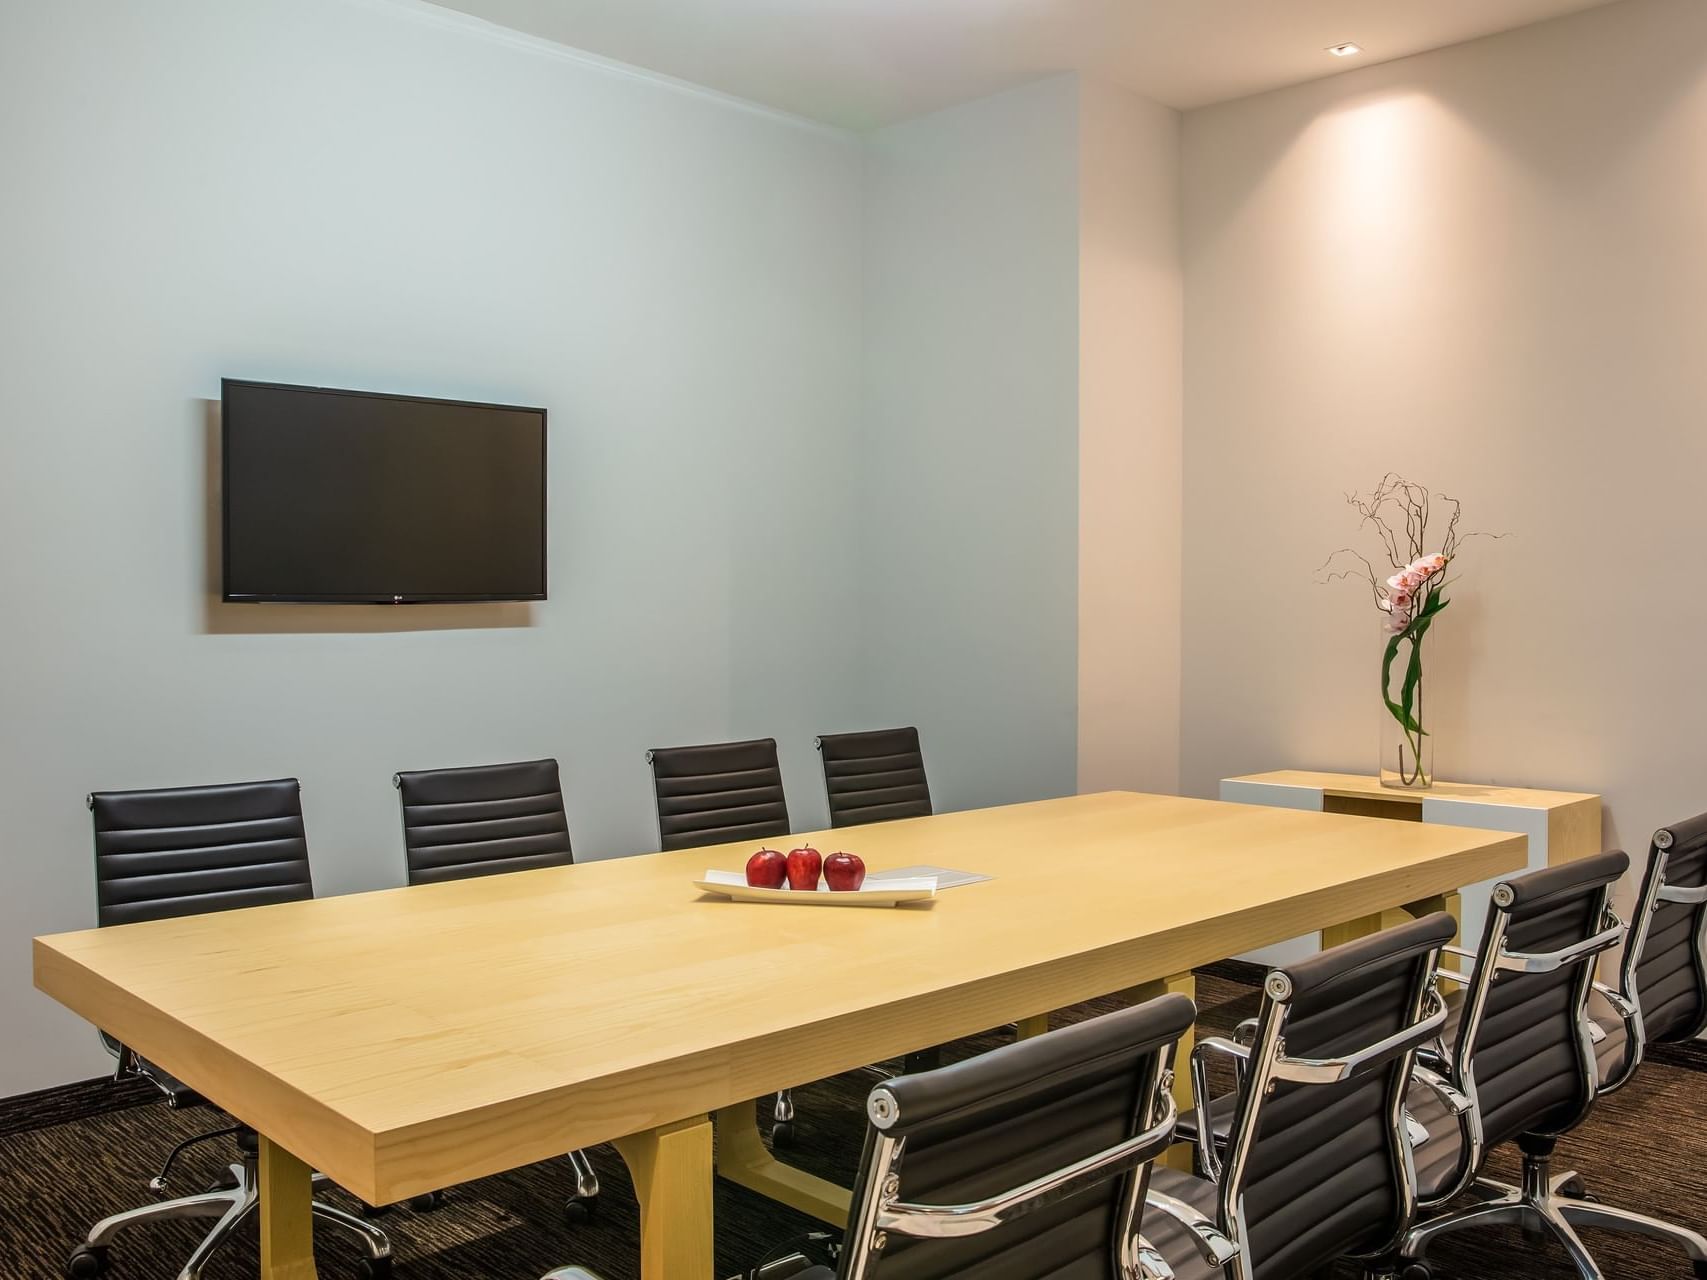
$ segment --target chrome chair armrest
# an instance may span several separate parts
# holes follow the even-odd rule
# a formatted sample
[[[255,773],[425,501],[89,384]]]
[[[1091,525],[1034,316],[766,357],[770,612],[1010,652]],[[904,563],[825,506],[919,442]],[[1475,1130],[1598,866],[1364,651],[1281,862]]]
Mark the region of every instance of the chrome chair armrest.
[[[1625,1033],[1625,1051],[1622,1064],[1610,1079],[1599,1079],[1598,1062],[1596,1086],[1599,1096],[1617,1092],[1630,1082],[1645,1059],[1645,1029],[1640,1005],[1623,992],[1596,981],[1591,988],[1608,1002],[1621,1022]],[[1601,1027],[1591,1018],[1585,1018],[1592,1043],[1598,1046],[1606,1039],[1609,1030]]]
[[[1219,1226],[1190,1205],[1174,1197],[1153,1190],[1147,1193],[1146,1205],[1172,1218],[1187,1230],[1205,1262],[1214,1267],[1224,1267],[1239,1255],[1241,1248]]]
[[[1441,1074],[1427,1067],[1418,1064],[1413,1066],[1413,1079],[1437,1093],[1455,1123],[1464,1148],[1460,1167],[1452,1183],[1437,1198],[1419,1201],[1423,1208],[1435,1209],[1462,1194],[1474,1180],[1481,1163],[1481,1140],[1474,1099]],[[1411,1146],[1413,1151],[1421,1144],[1412,1133]]]
[[[1270,1069],[1274,1078],[1302,1084],[1334,1084],[1357,1078],[1385,1064],[1397,1056],[1439,1038],[1447,1022],[1448,1012],[1445,1001],[1432,989],[1428,994],[1430,1011],[1427,1017],[1359,1051],[1340,1058],[1317,1059],[1277,1056]]]
[[[1218,1182],[1220,1175],[1220,1159],[1215,1147],[1215,1138],[1211,1121],[1211,1107],[1214,1100],[1209,1086],[1208,1071],[1208,1056],[1213,1053],[1232,1059],[1242,1083],[1252,1050],[1248,1047],[1216,1036],[1200,1039],[1193,1047],[1190,1056],[1191,1083],[1194,1105],[1197,1113],[1196,1140],[1198,1166],[1212,1184]]]
[[[957,1204],[928,1204],[883,1200],[874,1219],[877,1228],[903,1235],[940,1239],[979,1235],[1021,1216],[1070,1197],[1115,1173],[1132,1169],[1160,1158],[1172,1144],[1178,1111],[1172,1096],[1162,1095],[1163,1114],[1148,1129],[1122,1143],[1012,1189],[995,1194],[983,1200]]]
[[[1666,884],[1662,886],[1657,895],[1657,901],[1676,904],[1697,905],[1707,901],[1707,886],[1691,888]]]
[[[1463,987],[1467,987],[1474,964],[1479,957],[1476,951],[1449,944],[1441,948],[1443,957],[1449,956],[1467,962],[1464,970],[1455,970],[1449,967],[1444,959],[1438,963],[1434,971],[1434,979],[1437,983],[1448,982]]]
[[[1249,1048],[1254,1045],[1257,1032],[1258,1021],[1255,1017],[1242,1020],[1234,1029],[1232,1035],[1233,1041],[1241,1047]],[[1248,1060],[1235,1058],[1232,1063],[1236,1086],[1241,1089],[1245,1086],[1248,1064]]]
[[[1135,1280],[1177,1280],[1176,1274],[1167,1260],[1147,1239],[1140,1235],[1135,1240],[1132,1247],[1137,1268]]]
[[[1639,1014],[1636,1004],[1621,992],[1597,981],[1593,985],[1594,990],[1607,1000],[1621,1019],[1628,1025],[1633,1026]]]
[[[1251,1050],[1248,1046],[1230,1041],[1222,1037],[1207,1037],[1197,1041],[1192,1050],[1192,1059],[1197,1059],[1211,1052],[1218,1053],[1233,1059],[1238,1063],[1248,1063]]]
[[[1425,1066],[1418,1065],[1413,1068],[1413,1078],[1435,1092],[1445,1104],[1452,1115],[1461,1116],[1472,1110],[1474,1104],[1468,1095],[1454,1086],[1441,1074]]]
[[[554,1270],[546,1274],[541,1280],[604,1280],[596,1273],[578,1266],[566,1266]]]
[[[1569,964],[1583,960],[1611,949],[1625,939],[1626,925],[1614,912],[1609,910],[1603,915],[1601,932],[1563,949],[1548,953],[1527,953],[1502,951],[1496,960],[1496,968],[1502,972],[1525,974],[1552,972]]]

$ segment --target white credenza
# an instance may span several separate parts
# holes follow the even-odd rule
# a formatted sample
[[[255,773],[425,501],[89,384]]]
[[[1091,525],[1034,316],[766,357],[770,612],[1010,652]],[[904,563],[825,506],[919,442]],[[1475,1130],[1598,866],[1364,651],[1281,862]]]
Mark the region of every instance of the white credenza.
[[[1219,796],[1224,801],[1520,833],[1528,837],[1528,868],[1539,869],[1602,851],[1602,798],[1596,794],[1442,783],[1420,792],[1385,789],[1375,777],[1287,770],[1222,779]],[[1461,940],[1473,947],[1481,936],[1491,882],[1462,887],[1458,912]],[[1288,963],[1321,949],[1321,935],[1307,935],[1239,958],[1265,964]]]

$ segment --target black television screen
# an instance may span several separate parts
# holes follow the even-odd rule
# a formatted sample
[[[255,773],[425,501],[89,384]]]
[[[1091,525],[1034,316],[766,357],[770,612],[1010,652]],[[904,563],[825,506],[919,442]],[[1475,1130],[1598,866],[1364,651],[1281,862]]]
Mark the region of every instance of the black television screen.
[[[390,603],[545,599],[546,592],[545,521],[545,410],[225,379],[222,383],[223,593],[225,601]]]

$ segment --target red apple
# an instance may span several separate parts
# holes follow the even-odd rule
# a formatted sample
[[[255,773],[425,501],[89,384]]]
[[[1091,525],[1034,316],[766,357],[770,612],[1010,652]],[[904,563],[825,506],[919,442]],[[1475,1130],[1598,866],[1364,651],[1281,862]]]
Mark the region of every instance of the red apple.
[[[746,881],[749,886],[770,889],[780,889],[787,878],[788,859],[779,851],[767,848],[762,848],[750,857],[746,865]]]
[[[824,860],[823,869],[825,879],[830,891],[858,891],[866,877],[866,869],[862,859],[857,855],[839,851],[830,855]]]
[[[822,868],[822,857],[818,850],[808,845],[792,850],[787,857],[787,879],[790,889],[816,891]]]

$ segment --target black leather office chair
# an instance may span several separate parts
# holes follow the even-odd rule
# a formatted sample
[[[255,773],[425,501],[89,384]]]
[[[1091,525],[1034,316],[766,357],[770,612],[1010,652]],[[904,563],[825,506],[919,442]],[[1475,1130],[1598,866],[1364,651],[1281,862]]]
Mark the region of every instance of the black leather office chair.
[[[1552,1174],[1549,1164],[1558,1139],[1584,1121],[1597,1096],[1600,1066],[1587,1009],[1598,958],[1622,941],[1626,930],[1610,906],[1613,888],[1629,866],[1626,854],[1615,851],[1504,881],[1495,887],[1484,933],[1464,990],[1454,995],[1454,1015],[1436,1051],[1424,1055],[1410,1099],[1410,1113],[1429,1133],[1418,1149],[1417,1170],[1424,1208],[1438,1207],[1468,1190],[1480,1203],[1427,1220],[1408,1234],[1403,1246],[1407,1280],[1427,1277],[1426,1252],[1441,1236],[1481,1226],[1507,1224],[1549,1234],[1563,1247],[1584,1280],[1599,1280],[1603,1274],[1576,1233],[1576,1226],[1620,1230],[1668,1239],[1686,1250],[1696,1276],[1707,1276],[1707,1241],[1697,1233],[1582,1199],[1581,1181],[1575,1173]],[[1523,1153],[1521,1186],[1511,1186],[1486,1177],[1482,1170],[1489,1150],[1514,1139]]]
[[[737,841],[761,841],[788,836],[790,827],[775,739],[654,749],[646,753],[653,772],[661,848],[665,851]]]
[[[661,849],[667,851],[743,840],[757,842],[788,837],[790,826],[775,739],[650,749],[645,755],[652,769]],[[795,1113],[790,1090],[778,1091],[773,1102],[772,1143],[784,1147],[793,1142]]]
[[[976,1276],[996,1280],[1159,1277],[1140,1237],[1145,1191],[1152,1163],[1173,1141],[1174,1105],[1167,1085],[1174,1046],[1194,1020],[1195,1007],[1185,996],[1172,995],[1010,1045],[942,1069],[895,1078],[873,1089],[868,1100],[869,1127],[853,1193],[849,1224],[834,1268],[797,1257],[770,1261],[763,1274],[809,1280],[912,1280]],[[587,1280],[589,1273],[573,1268],[551,1273],[552,1280]]]
[[[400,795],[408,877],[411,885],[572,864],[573,857],[556,759],[483,766],[402,772],[393,776]]]
[[[1179,1280],[1303,1280],[1344,1257],[1364,1258],[1377,1273],[1389,1265],[1415,1211],[1414,1178],[1402,1111],[1416,1051],[1443,1031],[1447,1007],[1433,985],[1438,956],[1457,928],[1450,916],[1439,913],[1332,949],[1269,973],[1248,1045],[1214,1037],[1200,1041],[1192,1054],[1193,1090],[1200,1109],[1209,1096],[1208,1063],[1216,1055],[1232,1061],[1239,1084],[1224,1106],[1231,1124],[1224,1147],[1215,1141],[1212,1128],[1194,1131],[1202,1177],[1160,1168],[1152,1178],[1143,1233]]]
[[[1690,1042],[1707,1032],[1707,814],[1654,832],[1615,989],[1596,984],[1589,1001],[1602,1096],[1620,1089],[1636,1074],[1649,1044]]]
[[[916,727],[819,736],[816,742],[820,753],[832,827],[836,828],[898,819],[929,816],[933,808]]]
[[[399,773],[393,779],[399,792],[409,884],[413,885],[566,865],[574,862],[556,759]],[[576,1188],[565,1207],[572,1219],[584,1219],[595,1210],[600,1192],[598,1177],[584,1151],[569,1152]]]
[[[1169,1089],[1173,1048],[1195,1019],[1195,1006],[1184,996],[1166,996],[1140,1006],[1077,1024],[934,1071],[899,1077],[875,1088],[868,1098],[869,1125],[837,1277],[856,1280],[872,1272],[893,1277],[966,1275],[1036,1277],[1063,1275],[1068,1261],[1113,1277],[1141,1262],[1142,1209],[1152,1164],[1172,1143],[1174,1106]]]
[[[104,927],[310,899],[313,894],[297,780],[292,778],[245,784],[92,794],[87,800],[93,815],[99,924]],[[217,1219],[178,1274],[179,1280],[198,1280],[210,1258],[256,1208],[258,1200],[258,1141],[252,1129],[231,1125],[191,1139],[174,1148],[149,1188],[165,1192],[173,1163],[188,1148],[216,1138],[234,1136],[241,1156],[220,1182],[202,1193],[165,1200],[102,1219],[67,1260],[66,1275],[78,1280],[99,1276],[109,1270],[111,1241],[119,1231],[142,1222],[190,1218]],[[103,1033],[102,1039],[118,1058],[118,1076],[140,1075],[158,1086],[172,1110],[209,1105],[193,1089]],[[391,1248],[385,1233],[362,1219],[315,1200],[312,1207],[317,1220],[356,1233],[368,1249],[363,1275],[377,1277],[390,1274]]]

